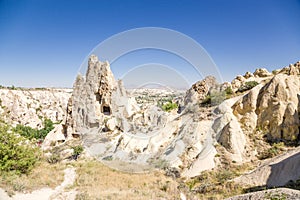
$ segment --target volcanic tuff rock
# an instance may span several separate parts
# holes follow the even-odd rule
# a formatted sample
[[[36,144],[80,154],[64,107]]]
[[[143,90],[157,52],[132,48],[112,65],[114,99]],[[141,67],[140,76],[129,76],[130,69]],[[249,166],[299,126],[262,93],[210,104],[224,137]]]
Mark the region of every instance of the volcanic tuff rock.
[[[272,73],[268,72],[268,70],[264,68],[259,68],[258,70],[257,68],[253,74],[255,77],[265,77],[272,76]]]
[[[195,102],[199,102],[205,99],[205,98],[211,89],[217,87],[218,85],[216,78],[212,76],[207,76],[206,78],[193,84],[191,88],[186,92],[186,95],[184,101],[185,105],[187,105],[189,103]]]
[[[254,88],[241,99],[234,104],[233,108],[233,112],[238,118],[241,124],[243,124],[243,131],[248,134],[251,134],[256,128],[265,132],[269,140],[277,141],[280,140],[293,141],[297,139],[299,132],[299,118],[298,114],[299,106],[299,93],[300,81],[299,77],[294,75],[290,76],[283,74],[278,74],[271,79],[267,84],[262,87],[261,85]]]
[[[130,117],[134,113],[140,110],[133,98],[129,98],[123,86],[121,81],[115,81],[114,77],[110,69],[108,62],[101,63],[96,56],[92,55],[89,60],[87,73],[85,77],[78,75],[73,88],[74,88],[72,96],[68,105],[68,116],[65,122],[66,130],[68,136],[77,135],[84,129],[95,128],[100,128],[105,118],[107,120],[112,117],[116,118],[117,122],[114,127],[127,130],[126,124],[122,123],[123,119]]]
[[[8,123],[13,125],[20,124],[32,127],[33,128],[43,128],[43,119],[47,118],[55,122],[60,122],[65,118],[66,114],[66,110],[68,99],[70,98],[72,90],[68,89],[13,89],[7,89],[3,88],[5,89],[0,89],[0,114],[2,119]]]
[[[300,163],[300,149],[299,147],[293,150],[292,150],[274,158],[269,159],[264,162],[256,169],[233,180],[241,184],[251,186],[262,186],[273,187],[284,186],[289,182],[298,180],[300,176],[300,171],[299,167]]]
[[[74,84],[73,93],[68,103],[67,115],[61,127],[57,128],[55,133],[51,133],[52,138],[58,138],[59,131],[68,138],[78,137],[82,138],[84,145],[90,154],[106,162],[110,160],[117,162],[125,162],[136,163],[137,166],[143,165],[156,166],[163,161],[168,162],[168,167],[174,167],[181,171],[187,176],[193,176],[198,175],[200,171],[211,169],[214,165],[214,156],[216,152],[212,144],[211,130],[212,116],[211,111],[206,109],[201,112],[198,104],[189,103],[180,115],[175,111],[168,113],[163,111],[155,105],[148,105],[142,109],[138,106],[134,98],[129,97],[123,86],[121,81],[115,81],[108,62],[100,62],[96,56],[91,56],[89,60],[87,73],[85,77],[79,75]],[[209,77],[201,85],[204,91],[199,91],[200,97],[202,92],[207,93],[208,89],[214,87],[216,83],[214,78]],[[51,144],[48,139],[47,144]]]
[[[72,96],[69,101],[67,110],[68,114],[62,128],[66,136],[71,138],[77,135],[83,138],[84,144],[92,155],[105,160],[109,159],[135,163],[144,165],[157,162],[154,158],[162,159],[168,162],[170,167],[174,167],[181,171],[184,176],[197,176],[201,171],[213,168],[215,164],[214,156],[216,151],[213,145],[216,140],[226,149],[231,160],[240,163],[257,157],[257,151],[252,144],[251,137],[259,129],[264,131],[270,140],[278,140],[293,141],[297,139],[299,130],[298,105],[298,96],[300,85],[299,78],[295,75],[291,76],[280,73],[274,77],[263,70],[257,70],[254,77],[251,73],[246,73],[245,77],[239,76],[230,84],[218,85],[213,77],[208,77],[196,83],[188,90],[184,99],[184,108],[181,113],[172,112],[167,114],[155,105],[149,105],[141,109],[133,98],[129,97],[121,82],[115,80],[107,62],[101,63],[96,56],[90,56],[86,77],[79,75],[75,82]],[[236,89],[247,80],[260,82],[260,84],[249,91],[234,98],[226,100],[218,106],[210,108],[216,110],[212,113],[208,108],[201,108],[200,102],[204,100],[208,94],[215,90],[223,90],[231,86]]]

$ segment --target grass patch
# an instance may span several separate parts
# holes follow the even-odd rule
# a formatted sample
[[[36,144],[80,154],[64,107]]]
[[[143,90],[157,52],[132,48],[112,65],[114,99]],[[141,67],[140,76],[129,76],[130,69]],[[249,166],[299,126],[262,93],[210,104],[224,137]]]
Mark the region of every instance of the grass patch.
[[[237,177],[242,174],[246,171],[250,169],[250,164],[244,164],[242,165],[235,165],[229,166],[224,169],[216,169],[212,171],[205,171],[201,173],[201,175],[194,178],[186,182],[187,187],[193,192],[201,199],[222,199],[226,197],[242,194],[244,190],[240,185],[231,180]]]
[[[179,196],[179,192],[177,188],[177,182],[168,177],[165,177],[162,172],[152,172],[145,174],[136,174],[126,173],[114,170],[109,168],[98,161],[93,160],[87,161],[79,160],[75,163],[77,170],[77,176],[74,187],[79,189],[79,193],[75,199],[97,199],[97,197],[101,197],[101,199],[157,199],[165,198],[168,199],[175,199]]]
[[[44,187],[49,187],[54,189],[57,186],[61,184],[64,178],[64,174],[63,170],[65,169],[65,165],[61,164],[50,164],[44,161],[39,161],[35,166],[30,173],[26,174],[18,175],[12,172],[1,172],[0,183],[0,187],[6,190],[8,194],[12,195],[16,192],[22,192],[26,191],[30,192],[34,190],[40,189]]]
[[[262,151],[258,157],[261,160],[269,158],[272,158],[282,153],[286,148],[285,149],[285,144],[282,142],[278,142],[280,143],[273,143],[270,148],[266,149],[267,150]]]

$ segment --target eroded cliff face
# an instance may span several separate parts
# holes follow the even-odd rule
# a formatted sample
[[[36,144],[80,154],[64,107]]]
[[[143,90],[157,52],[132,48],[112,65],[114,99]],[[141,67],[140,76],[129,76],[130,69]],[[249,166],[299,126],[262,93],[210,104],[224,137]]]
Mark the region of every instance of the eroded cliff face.
[[[1,119],[10,124],[15,125],[20,124],[32,127],[33,128],[43,128],[43,119],[47,118],[55,122],[59,122],[63,120],[66,116],[66,111],[68,99],[70,98],[72,90],[68,89],[13,89],[7,89],[3,88],[5,89],[0,89],[0,113]]]
[[[221,111],[222,115],[215,123],[217,137],[217,141],[232,155],[232,159],[237,158],[241,162],[253,159],[258,155],[260,148],[263,144],[263,140],[259,141],[258,135],[266,136],[268,142],[277,142],[282,141],[289,144],[295,144],[299,143],[299,103],[300,83],[299,74],[300,62],[295,64],[281,70],[275,75],[271,75],[264,70],[256,70],[256,79],[250,79],[261,83],[244,94],[225,101],[215,110]],[[223,123],[216,123],[220,121]]]
[[[258,87],[252,89],[249,93],[244,96],[233,105],[233,112],[243,126],[243,130],[247,135],[254,134],[255,130],[262,130],[270,141],[288,141],[292,142],[297,140],[299,133],[299,117],[298,113],[299,109],[299,94],[300,80],[298,75],[277,74],[268,82],[264,85],[256,86]]]
[[[112,73],[108,62],[100,62],[96,56],[92,55],[89,60],[88,65],[88,69],[85,77],[78,75],[74,84],[73,93],[68,105],[68,115],[65,122],[67,135],[71,137],[76,135],[80,135],[84,129],[97,128],[105,128],[103,122],[112,119],[110,125],[114,120],[115,128],[123,129],[125,128],[121,121],[125,118],[129,118],[134,113],[138,111],[139,109],[134,99],[128,97],[121,81],[116,81]]]

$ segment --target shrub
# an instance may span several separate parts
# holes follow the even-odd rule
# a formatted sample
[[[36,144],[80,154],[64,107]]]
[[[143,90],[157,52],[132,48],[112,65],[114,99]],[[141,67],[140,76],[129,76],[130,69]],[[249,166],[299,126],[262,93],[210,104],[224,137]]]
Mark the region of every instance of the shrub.
[[[209,95],[207,95],[204,100],[202,100],[201,104],[203,105],[207,105],[211,104],[211,96]]]
[[[258,85],[258,82],[254,81],[248,81],[250,82],[245,82],[245,84],[241,86],[238,90],[238,92],[243,92],[249,90]]]
[[[216,91],[212,91],[204,98],[206,99],[202,100],[201,104],[203,105],[207,105],[214,106],[220,104],[225,98],[225,94],[224,92]]]
[[[225,89],[225,93],[226,99],[230,98],[233,94],[234,93],[231,87],[230,86]]]
[[[14,171],[18,174],[23,173],[27,173],[33,168],[34,164],[38,161],[39,157],[39,151],[37,147],[36,147],[23,137],[18,135],[14,132],[9,131],[9,127],[5,125],[0,125],[0,170],[8,172],[9,171]]]
[[[31,140],[35,138],[36,139],[38,140],[41,139],[43,140],[47,135],[50,131],[54,129],[54,124],[51,120],[46,118],[43,123],[44,124],[44,128],[39,130],[38,129],[34,129],[28,126],[26,126],[18,124],[13,130],[13,131],[26,138]]]
[[[162,109],[167,112],[169,112],[174,109],[177,109],[178,107],[179,106],[175,103],[173,103],[170,101],[168,102],[163,105],[162,104]]]
[[[271,147],[268,149],[264,151],[259,155],[259,159],[265,159],[274,157],[278,155],[284,150],[285,146],[283,142],[278,142],[280,143],[273,143]]]
[[[84,149],[81,145],[77,145],[77,146],[72,147],[73,151],[73,154],[72,156],[76,161],[78,157],[84,150]]]

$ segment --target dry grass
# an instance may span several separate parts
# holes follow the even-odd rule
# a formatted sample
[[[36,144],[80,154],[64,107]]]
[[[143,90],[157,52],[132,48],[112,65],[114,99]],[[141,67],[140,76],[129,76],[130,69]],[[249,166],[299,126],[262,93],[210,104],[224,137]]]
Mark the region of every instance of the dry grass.
[[[29,192],[46,187],[54,188],[59,185],[60,185],[64,178],[64,174],[63,170],[65,169],[65,165],[60,163],[61,164],[50,164],[45,161],[40,161],[42,162],[37,163],[33,170],[27,175],[23,175],[19,176],[13,173],[2,173],[0,178],[1,182],[0,183],[0,187],[6,190],[10,196],[11,195],[15,193],[16,191],[21,192],[27,191]]]
[[[144,174],[134,174],[117,171],[109,168],[98,161],[93,160],[89,161],[77,161],[76,166],[77,178],[74,186],[79,192],[76,199],[128,199],[132,200],[139,199],[178,199],[179,195],[179,192],[177,188],[178,183],[170,178],[163,175],[162,172],[157,171]]]
[[[231,180],[247,171],[249,171],[253,166],[249,163],[241,165],[235,165],[233,164],[224,168],[220,168],[210,171],[205,171],[201,173],[201,175],[194,178],[186,182],[186,184],[189,188],[192,191],[201,199],[224,199],[224,198],[244,193],[244,188],[238,184]]]

